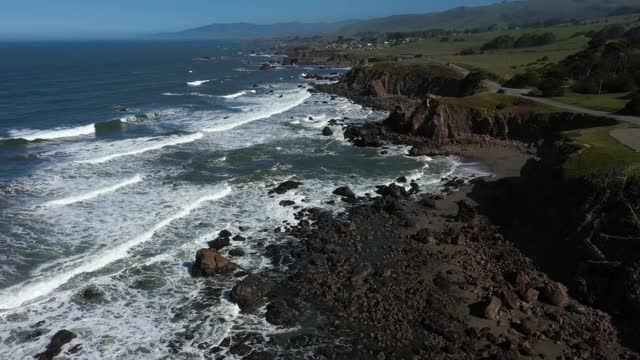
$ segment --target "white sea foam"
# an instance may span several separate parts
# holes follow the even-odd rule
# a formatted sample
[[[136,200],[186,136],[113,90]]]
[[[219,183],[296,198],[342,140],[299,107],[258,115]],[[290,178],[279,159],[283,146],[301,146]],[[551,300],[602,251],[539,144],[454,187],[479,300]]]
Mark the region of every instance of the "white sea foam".
[[[138,183],[143,181],[142,177],[138,175],[117,184],[99,189],[83,194],[69,197],[61,199],[48,202],[41,206],[49,208],[56,207],[65,206],[81,202],[87,201],[102,195],[116,191],[124,187]]]
[[[221,199],[232,193],[231,187],[226,186],[213,194],[202,197],[193,202],[177,213],[163,220],[155,225],[149,230],[123,243],[111,248],[105,249],[92,256],[88,256],[80,262],[72,261],[74,265],[56,273],[40,277],[10,287],[0,291],[0,309],[10,309],[15,308],[27,302],[47,295],[79,274],[94,272],[128,256],[131,249],[151,240],[155,234],[176,220],[188,216],[191,212],[200,207],[205,203]]]
[[[88,125],[71,128],[56,128],[48,130],[34,130],[30,129],[16,130],[11,130],[9,133],[12,139],[23,139],[28,141],[39,140],[47,140],[82,136],[87,135],[91,135],[95,133],[95,124]]]
[[[234,99],[245,95],[249,93],[255,94],[256,92],[256,90],[250,90],[248,91],[243,91],[236,93],[228,95],[222,96],[220,97],[227,99]]]
[[[235,115],[225,119],[215,126],[206,128],[202,131],[209,132],[221,132],[230,130],[248,123],[262,119],[266,119],[285,112],[303,104],[311,95],[311,94],[306,91],[298,93],[292,93],[286,100],[278,98],[271,102],[271,107],[267,104],[263,104],[256,110],[250,110],[238,115]]]
[[[157,141],[157,142],[150,146],[126,152],[113,154],[93,159],[76,161],[76,163],[87,164],[98,164],[107,162],[117,158],[128,156],[136,155],[170,146],[174,146],[191,142],[201,139],[203,136],[202,132],[183,136],[171,136],[168,140],[158,141],[165,138],[145,138],[146,142],[152,142]]]
[[[192,86],[200,86],[204,84],[208,83],[212,80],[196,80],[198,81],[187,82],[187,85]]]

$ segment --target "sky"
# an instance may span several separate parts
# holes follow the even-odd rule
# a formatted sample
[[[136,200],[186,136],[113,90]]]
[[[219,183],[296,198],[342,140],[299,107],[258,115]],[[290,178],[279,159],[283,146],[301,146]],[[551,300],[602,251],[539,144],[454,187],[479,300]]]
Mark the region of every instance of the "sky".
[[[399,14],[432,12],[459,6],[473,6],[497,2],[497,0],[290,0],[0,0],[0,38],[21,37],[74,37],[143,35],[161,32],[172,32],[215,23],[247,22],[263,24],[292,21],[311,22],[321,22],[371,18]]]

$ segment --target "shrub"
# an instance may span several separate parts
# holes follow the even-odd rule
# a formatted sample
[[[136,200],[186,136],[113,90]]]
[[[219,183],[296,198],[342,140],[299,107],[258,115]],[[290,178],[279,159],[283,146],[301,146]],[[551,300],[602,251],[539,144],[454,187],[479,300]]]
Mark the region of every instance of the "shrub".
[[[517,39],[514,45],[515,48],[519,48],[540,46],[547,45],[553,43],[556,39],[555,34],[548,32],[538,34],[524,34]]]
[[[600,82],[597,80],[592,78],[589,78],[578,81],[572,87],[575,92],[583,94],[598,94],[600,91]]]
[[[515,38],[509,35],[501,35],[491,40],[487,43],[482,46],[482,50],[489,50],[504,49],[513,48],[514,44],[515,44],[516,40]]]
[[[633,81],[629,77],[622,75],[612,76],[608,78],[603,81],[602,86],[603,91],[611,93],[618,93],[631,91],[633,89],[634,85]]]
[[[546,78],[541,81],[538,86],[541,92],[543,97],[557,97],[564,96],[565,92],[564,85],[564,81],[559,78],[554,77],[552,78]]]

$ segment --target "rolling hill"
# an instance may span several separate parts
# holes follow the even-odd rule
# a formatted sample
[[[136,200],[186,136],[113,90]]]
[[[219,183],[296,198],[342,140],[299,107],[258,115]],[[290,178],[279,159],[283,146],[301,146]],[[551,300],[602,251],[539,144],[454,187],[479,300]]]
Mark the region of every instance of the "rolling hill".
[[[173,37],[184,38],[207,39],[244,39],[267,38],[293,36],[309,36],[335,32],[351,22],[347,21],[332,23],[304,23],[296,22],[269,24],[270,25],[243,23],[213,24],[192,29],[185,30],[177,33],[165,35]]]
[[[381,33],[423,30],[432,28],[453,29],[461,29],[486,28],[494,24],[503,26],[512,25],[520,25],[557,20],[568,20],[573,19],[580,20],[600,18],[619,11],[631,8],[640,9],[640,1],[636,0],[527,0],[521,1],[504,2],[491,5],[475,7],[460,7],[441,12],[424,14],[399,15],[352,23],[340,29],[340,33],[347,35],[354,35],[359,33],[376,32]]]

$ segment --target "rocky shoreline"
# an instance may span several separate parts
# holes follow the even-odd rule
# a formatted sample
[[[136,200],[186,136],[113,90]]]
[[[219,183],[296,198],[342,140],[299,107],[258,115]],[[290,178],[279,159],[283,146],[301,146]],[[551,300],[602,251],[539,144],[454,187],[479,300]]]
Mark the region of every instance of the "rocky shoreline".
[[[551,159],[542,142],[558,131],[575,126],[588,126],[607,121],[574,115],[537,115],[482,112],[447,103],[431,93],[466,96],[469,88],[477,89],[474,79],[451,78],[417,84],[403,84],[408,78],[383,73],[378,79],[358,69],[349,73],[338,85],[320,86],[316,90],[348,97],[365,106],[389,110],[392,114],[383,123],[344,126],[344,136],[356,146],[380,148],[389,143],[413,146],[409,155],[420,156],[458,155],[479,160],[493,168],[493,178],[447,179],[444,194],[425,194],[405,177],[371,190],[370,196],[358,197],[347,187],[338,187],[325,201],[344,204],[344,211],[338,214],[284,200],[279,205],[298,209],[297,223],[267,230],[286,234],[291,240],[285,245],[264,246],[264,255],[275,267],[260,274],[250,274],[232,261],[234,256],[242,256],[244,249],[234,246],[245,241],[258,241],[224,230],[197,253],[190,270],[193,277],[234,277],[239,280],[227,295],[244,312],[260,313],[269,324],[295,330],[265,338],[262,334],[248,331],[225,338],[222,342],[198,344],[206,358],[281,359],[537,359],[638,359],[628,328],[622,327],[597,299],[589,302],[576,298],[574,285],[545,266],[524,241],[520,233],[513,231],[515,216],[507,221],[504,213],[512,210],[509,204],[520,201],[518,197],[504,200],[516,186],[540,186],[534,176]],[[305,184],[292,180],[274,186],[268,194],[276,198]],[[60,339],[56,339],[40,359],[60,351]],[[543,226],[539,223],[520,219],[520,226]],[[557,126],[557,117],[568,119]],[[228,250],[229,257],[221,255],[220,250]],[[68,342],[73,334],[63,334]]]
[[[413,145],[410,156],[459,154],[475,158],[491,166],[496,176],[484,179],[449,179],[445,195],[421,194],[417,186],[400,177],[396,183],[372,189],[377,195],[357,199],[349,188],[343,186],[327,196],[329,202],[338,197],[345,205],[345,211],[337,215],[315,208],[302,208],[296,216],[300,223],[276,229],[298,240],[285,247],[265,248],[265,255],[286,268],[284,273],[249,275],[232,288],[230,299],[247,312],[266,304],[266,320],[274,325],[298,328],[297,335],[267,344],[259,337],[229,338],[223,341],[232,355],[246,355],[247,359],[295,358],[299,349],[313,349],[314,358],[401,359],[446,358],[457,359],[581,358],[588,359],[633,359],[639,356],[619,340],[618,330],[609,314],[583,304],[571,296],[568,288],[545,273],[492,219],[492,199],[500,196],[501,188],[492,185],[520,177],[522,169],[535,152],[530,143],[505,138],[473,126],[463,126],[453,133],[447,119],[441,119],[448,133],[419,131],[423,125],[405,128],[406,113],[420,108],[419,101],[413,97],[365,93],[350,97],[340,85],[334,87],[320,86],[319,90],[355,99],[360,103],[386,109],[395,102],[395,110],[386,122],[359,126],[345,125],[345,135],[355,146],[380,147],[387,143]],[[274,197],[305,184],[291,181],[278,185],[271,192]],[[551,126],[530,136],[539,139],[558,130]],[[226,270],[226,262],[219,263],[212,257],[213,268]],[[208,272],[199,269],[203,262],[196,260],[196,272]],[[279,351],[262,351],[275,346]],[[238,346],[245,349],[246,354],[237,351]],[[298,206],[282,202],[281,206]],[[601,121],[589,118],[589,123]],[[218,239],[211,243],[226,243]]]

